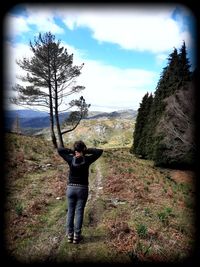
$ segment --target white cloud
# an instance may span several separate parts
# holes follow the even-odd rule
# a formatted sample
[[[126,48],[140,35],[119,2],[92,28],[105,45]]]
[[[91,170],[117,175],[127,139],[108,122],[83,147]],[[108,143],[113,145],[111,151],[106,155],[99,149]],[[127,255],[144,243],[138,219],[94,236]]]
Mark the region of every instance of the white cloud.
[[[78,95],[73,95],[73,98],[77,98],[82,94],[85,98],[87,103],[91,103],[91,110],[102,110],[110,110],[108,111],[124,108],[124,109],[129,108],[137,109],[142,98],[147,91],[153,92],[155,88],[155,81],[157,81],[157,74],[153,72],[140,69],[122,69],[92,60],[88,60],[81,57],[85,54],[71,46],[65,44],[69,53],[74,53],[74,63],[79,65],[84,62],[85,64],[82,70],[82,74],[77,79],[77,84],[87,87]],[[19,44],[16,46],[12,46],[11,44],[7,44],[7,58],[8,62],[7,69],[7,81],[10,81],[10,86],[19,81],[16,80],[16,75],[23,74],[23,73],[19,66],[15,64],[15,59],[20,59],[31,56],[31,53],[28,45]]]
[[[155,8],[143,5],[141,9],[138,6],[130,5],[130,8],[114,8],[108,9],[104,8],[95,10],[91,8],[86,9],[82,8],[76,9],[67,9],[59,13],[58,14],[63,18],[63,22],[72,30],[78,27],[87,27],[91,29],[93,37],[100,42],[108,42],[118,44],[121,48],[125,49],[141,51],[150,51],[154,53],[159,53],[169,51],[174,47],[180,47],[184,39],[187,46],[191,45],[192,40],[189,32],[182,27],[183,21],[177,20],[177,21],[171,18],[172,12],[175,6],[155,6]]]
[[[17,80],[17,76],[22,76],[26,74],[26,72],[19,67],[16,63],[16,60],[24,59],[22,58],[24,57],[28,58],[32,56],[32,53],[29,46],[25,44],[21,43],[20,43],[13,45],[13,44],[9,42],[5,42],[4,47],[4,54],[5,52],[4,59],[4,63],[3,61],[4,67],[4,104],[5,108],[9,106],[8,99],[9,97],[14,95],[13,91],[11,89],[15,84],[16,83],[20,83],[18,79]]]
[[[54,9],[50,10],[49,9],[44,7],[45,6],[34,6],[36,7],[28,8],[27,9],[28,16],[26,19],[28,24],[36,26],[38,31],[41,32],[46,32],[51,31],[54,35],[55,33],[60,34],[64,33],[64,29],[57,25],[55,21],[54,13]]]
[[[16,60],[23,59],[23,57],[24,57],[28,58],[32,56],[32,53],[29,46],[25,44],[21,43],[20,43],[13,45],[11,43],[7,42],[6,41],[5,48],[4,52],[5,50],[6,55],[5,59],[4,64],[6,71],[6,79],[8,82],[9,80],[11,84],[16,84],[14,83],[18,82],[16,76],[19,75],[23,75],[25,72],[16,64]]]
[[[143,69],[135,69],[131,68],[127,69],[123,69],[109,65],[107,65],[99,61],[91,60],[86,59],[84,51],[77,50],[72,46],[67,45],[69,44],[62,44],[67,47],[69,53],[74,53],[74,64],[80,65],[84,62],[85,64],[82,70],[81,74],[77,79],[77,84],[82,85],[87,88],[79,94],[85,96],[86,102],[91,104],[91,110],[100,110],[102,106],[102,110],[114,110],[122,108],[130,108],[137,109],[141,100],[146,92],[154,92],[158,78],[158,74],[151,71],[147,71]]]
[[[64,29],[62,27],[58,26],[56,22],[55,21],[54,10],[49,9],[42,6],[36,5],[31,7],[27,6],[26,7],[27,15],[25,16],[13,15],[8,14],[5,18],[4,23],[4,30],[6,35],[10,37],[14,37],[15,36],[24,34],[24,33],[33,31],[32,28],[33,26],[36,27],[36,32],[46,32],[50,31],[54,34],[62,34],[64,33]]]
[[[157,63],[160,64],[168,58],[168,51],[172,51],[173,47],[180,48],[184,39],[187,47],[191,46],[192,39],[180,16],[175,20],[171,19],[172,12],[175,6],[162,5],[160,8],[156,6],[155,7],[142,5],[141,8],[135,5],[125,6],[105,8],[89,7],[83,5],[79,7],[73,6],[55,4],[57,5],[26,5],[27,17],[9,15],[5,20],[8,32],[13,35],[23,34],[31,30],[31,26],[35,26],[35,32],[44,32],[49,31],[60,34],[63,33],[63,28],[57,24],[55,18],[60,18],[67,27],[72,30],[78,27],[87,27],[91,30],[93,38],[101,42],[108,42],[117,44],[123,49],[142,51],[150,51],[156,54]],[[87,52],[78,50],[75,47],[65,44],[69,53],[74,53],[74,64],[80,64],[85,63],[81,75],[77,80],[79,85],[84,85],[86,88],[82,93],[88,103],[92,103],[92,108],[96,106],[138,108],[139,103],[146,92],[154,92],[160,74],[140,69],[123,69],[92,60],[87,60]],[[10,85],[15,83],[17,74],[22,74],[22,70],[15,63],[15,59],[30,56],[30,50],[28,45],[20,44],[13,45],[8,44],[7,53],[6,72],[8,73],[6,81]]]
[[[4,31],[5,35],[14,37],[13,36],[25,33],[31,30],[25,18],[23,17],[18,17],[11,15],[7,15],[7,17],[5,17],[4,24]]]
[[[140,69],[121,69],[116,67],[105,65],[101,63],[94,61],[87,61],[78,80],[82,85],[86,86],[86,89],[81,94],[86,98],[87,102],[91,104],[93,109],[96,105],[101,106],[109,110],[110,110],[112,106],[114,110],[122,108],[130,108],[137,109],[142,98],[147,91],[154,91],[156,76],[154,72],[147,71]]]
[[[86,27],[91,29],[93,38],[100,42],[106,42],[118,44],[123,49],[142,51],[150,51],[154,53],[161,53],[171,51],[175,45],[175,47],[180,47],[184,39],[187,47],[191,46],[193,41],[187,27],[184,27],[183,16],[176,15],[176,21],[171,17],[176,5],[144,5],[121,5],[118,7],[117,5],[93,6],[84,5],[80,6],[64,4],[48,5],[33,5],[26,5],[27,17],[25,18],[13,18],[12,26],[15,30],[15,34],[22,32],[28,31],[30,26],[36,26],[37,31],[42,32],[49,31],[60,34],[64,33],[64,29],[56,24],[55,18],[59,17],[68,28],[72,30],[78,27]],[[185,15],[189,13],[186,8],[180,6],[181,12]]]
[[[169,56],[169,54],[160,53],[162,54],[157,54],[156,57],[156,63],[159,65],[164,65],[162,64],[166,61],[167,63],[167,59]]]

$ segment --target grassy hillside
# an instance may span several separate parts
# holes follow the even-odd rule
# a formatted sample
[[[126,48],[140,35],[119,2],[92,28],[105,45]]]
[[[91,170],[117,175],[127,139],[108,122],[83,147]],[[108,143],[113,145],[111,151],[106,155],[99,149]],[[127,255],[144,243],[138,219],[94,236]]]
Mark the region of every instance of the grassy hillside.
[[[99,119],[82,120],[77,128],[73,131],[63,136],[64,140],[65,146],[70,146],[77,140],[81,139],[86,142],[88,146],[93,146],[97,147],[99,146],[103,148],[120,147],[130,147],[133,142],[133,131],[135,123],[133,119],[127,119],[113,118],[109,119],[105,118]],[[41,132],[50,140],[50,135],[49,130],[45,130]]]
[[[191,256],[194,249],[195,239],[195,228],[194,221],[195,215],[194,202],[195,198],[194,175],[191,171],[185,171],[162,169],[155,168],[152,162],[139,159],[130,154],[128,146],[123,148],[106,148],[101,158],[90,167],[90,192],[85,214],[83,230],[84,240],[78,245],[68,244],[65,235],[65,224],[67,204],[65,196],[66,184],[66,178],[68,167],[52,148],[50,142],[38,137],[28,137],[8,134],[5,141],[7,145],[6,175],[5,228],[5,247],[10,259],[12,258],[22,263],[45,262],[60,262],[81,263],[85,262],[102,263],[136,263],[141,261],[160,262],[173,262],[181,261]]]

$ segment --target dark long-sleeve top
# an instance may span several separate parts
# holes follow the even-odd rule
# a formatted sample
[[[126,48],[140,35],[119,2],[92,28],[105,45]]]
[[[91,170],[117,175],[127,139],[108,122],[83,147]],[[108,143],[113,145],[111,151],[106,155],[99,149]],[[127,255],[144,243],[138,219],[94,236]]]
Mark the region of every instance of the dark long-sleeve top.
[[[92,148],[88,148],[85,153],[85,154],[82,159],[76,158],[76,160],[72,150],[68,148],[58,148],[58,152],[61,157],[68,163],[69,167],[69,172],[68,183],[76,184],[87,185],[89,184],[88,180],[89,174],[89,166],[95,161],[102,155],[103,151],[102,149]],[[82,164],[77,164],[80,159],[84,163]]]

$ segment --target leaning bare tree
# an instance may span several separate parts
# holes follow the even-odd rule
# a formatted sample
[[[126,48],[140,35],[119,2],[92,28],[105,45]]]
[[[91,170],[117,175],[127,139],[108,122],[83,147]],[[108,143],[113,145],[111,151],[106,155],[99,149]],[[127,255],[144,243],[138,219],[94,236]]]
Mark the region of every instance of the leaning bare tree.
[[[17,63],[22,69],[26,71],[26,75],[18,77],[21,81],[26,83],[24,85],[20,84],[16,84],[12,89],[18,93],[16,97],[11,98],[11,102],[18,105],[27,106],[35,106],[47,108],[49,112],[51,136],[54,147],[56,148],[59,141],[59,146],[63,146],[63,134],[76,128],[80,122],[80,120],[86,115],[90,105],[87,105],[84,98],[82,97],[78,100],[74,100],[69,103],[65,103],[65,99],[72,94],[77,93],[85,89],[85,87],[77,85],[75,79],[81,74],[81,70],[84,64],[80,66],[73,66],[73,54],[69,55],[66,48],[60,46],[60,41],[55,41],[55,36],[49,32],[42,35],[41,32],[34,40],[34,42],[30,42],[30,48],[33,54],[32,58],[23,58],[23,60],[18,60]],[[72,114],[75,112],[76,116],[70,116],[75,119],[72,122],[71,129],[65,130],[62,133],[59,117],[60,114],[66,111],[73,107],[77,109]],[[57,130],[57,137],[55,133],[55,126]],[[76,127],[73,127],[75,123]]]

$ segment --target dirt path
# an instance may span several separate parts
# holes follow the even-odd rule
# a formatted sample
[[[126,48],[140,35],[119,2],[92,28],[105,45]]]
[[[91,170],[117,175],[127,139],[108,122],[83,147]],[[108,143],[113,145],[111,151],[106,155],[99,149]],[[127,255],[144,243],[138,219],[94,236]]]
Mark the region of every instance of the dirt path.
[[[32,150],[28,153],[22,153],[21,147],[24,146],[25,152],[32,144],[32,139],[25,143],[23,138],[20,142],[13,139],[15,146],[11,147],[10,156],[16,147],[20,147],[18,154],[10,158],[8,163],[9,173],[6,183],[7,202],[6,211],[7,226],[6,233],[8,255],[24,263],[38,262],[82,263],[87,261],[97,263],[113,263],[135,261],[135,257],[141,259],[164,260],[183,259],[192,250],[194,227],[193,223],[194,209],[194,191],[190,185],[193,180],[193,173],[189,171],[173,170],[158,169],[153,167],[151,162],[132,157],[127,149],[120,149],[116,155],[116,148],[105,151],[104,155],[91,166],[89,196],[86,208],[83,229],[84,240],[78,245],[68,244],[65,234],[66,208],[66,165],[57,155],[51,156],[47,145],[41,148],[46,154],[41,155],[40,151],[34,155]]]
[[[91,183],[90,192],[88,199],[88,201],[93,201],[97,200],[102,193],[103,185],[103,181],[102,183],[103,178],[101,170],[101,167],[99,162],[97,162],[95,167],[96,175],[93,183]]]

